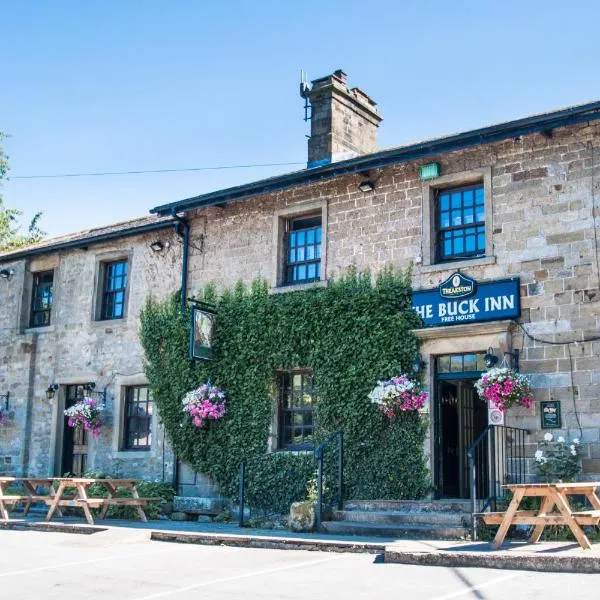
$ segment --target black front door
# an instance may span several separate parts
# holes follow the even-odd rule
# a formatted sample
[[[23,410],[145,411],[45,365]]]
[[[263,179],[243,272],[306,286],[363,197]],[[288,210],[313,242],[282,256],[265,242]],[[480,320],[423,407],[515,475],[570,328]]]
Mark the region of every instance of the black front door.
[[[87,432],[80,428],[72,428],[68,426],[68,419],[65,415],[64,421],[61,475],[69,474],[72,476],[83,476],[87,470],[88,442]],[[84,391],[83,386],[79,385],[67,385],[65,388],[65,407],[68,408],[72,406],[83,397]]]
[[[469,498],[469,463],[467,453],[468,449],[487,426],[487,405],[479,397],[473,385],[481,373],[482,358],[475,354],[442,356],[436,359],[436,396],[434,404],[435,456],[435,478],[436,496],[446,498]]]

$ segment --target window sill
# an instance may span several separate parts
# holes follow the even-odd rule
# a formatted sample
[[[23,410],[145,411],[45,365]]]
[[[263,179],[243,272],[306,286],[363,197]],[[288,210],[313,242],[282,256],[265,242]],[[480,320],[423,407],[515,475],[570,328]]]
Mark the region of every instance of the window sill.
[[[55,331],[55,325],[47,325],[49,326],[32,327],[24,328],[22,334],[33,334],[50,333]]]
[[[437,263],[429,265],[422,265],[420,268],[421,273],[428,273],[444,271],[455,271],[461,268],[465,268],[473,266],[483,266],[497,263],[496,262],[496,256],[486,256],[486,257],[441,263]]]
[[[153,449],[138,450],[132,449],[130,450],[119,450],[118,452],[114,452],[112,455],[113,458],[123,459],[134,458],[150,458],[153,454]]]
[[[112,319],[100,320],[98,319],[91,321],[92,326],[97,327],[110,327],[118,325],[122,325],[127,323],[127,317],[122,317],[124,318]]]
[[[315,289],[327,287],[329,281],[325,280],[321,280],[314,282],[288,285],[275,287],[270,289],[269,292],[270,294],[274,294]]]

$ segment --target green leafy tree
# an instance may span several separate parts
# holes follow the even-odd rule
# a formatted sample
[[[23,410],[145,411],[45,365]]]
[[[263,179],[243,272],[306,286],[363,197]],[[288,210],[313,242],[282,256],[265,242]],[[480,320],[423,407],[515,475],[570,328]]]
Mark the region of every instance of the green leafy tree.
[[[18,221],[18,217],[22,216],[22,211],[12,208],[8,208],[4,206],[3,198],[0,193],[0,251],[13,249],[33,244],[41,240],[45,234],[39,227],[39,221],[41,217],[41,213],[37,213],[33,218],[28,227],[26,233],[21,232],[22,227]],[[2,143],[6,136],[4,133],[0,132],[0,189],[9,169],[8,158],[4,151]]]

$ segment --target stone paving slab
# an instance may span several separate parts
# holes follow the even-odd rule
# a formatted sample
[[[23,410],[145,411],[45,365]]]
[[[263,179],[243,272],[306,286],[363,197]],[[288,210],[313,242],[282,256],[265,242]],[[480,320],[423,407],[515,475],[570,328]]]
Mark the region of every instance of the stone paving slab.
[[[577,543],[565,542],[544,542],[533,544],[522,542],[508,542],[497,550],[492,550],[488,542],[412,541],[405,540],[386,545],[384,559],[386,563],[452,567],[470,567],[551,572],[600,573],[600,544],[594,545],[591,550],[583,550]]]

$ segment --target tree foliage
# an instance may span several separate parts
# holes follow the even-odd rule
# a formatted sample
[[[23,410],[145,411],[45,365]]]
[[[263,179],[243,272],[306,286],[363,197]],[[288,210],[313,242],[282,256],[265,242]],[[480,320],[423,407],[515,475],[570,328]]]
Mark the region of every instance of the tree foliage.
[[[345,458],[346,498],[421,498],[429,489],[424,443],[427,427],[423,417],[411,412],[389,421],[366,398],[379,379],[410,371],[419,344],[410,330],[420,324],[411,307],[408,275],[385,271],[373,283],[370,274],[352,273],[326,287],[271,295],[265,282],[255,281],[249,290],[240,285],[217,298],[212,288],[205,291],[204,299],[217,303],[218,313],[213,340],[214,361],[197,363],[188,359],[190,314],[181,314],[177,296],[163,303],[148,301],[141,317],[141,337],[147,360],[147,375],[162,420],[180,458],[217,482],[224,496],[236,498],[239,463],[247,462],[247,495],[249,504],[271,510],[287,510],[291,501],[304,499],[308,482],[315,470],[312,454],[267,451],[274,406],[275,371],[297,367],[313,369],[317,390],[316,438],[318,443],[340,428],[345,434]],[[195,428],[182,411],[181,400],[185,393],[209,378],[229,394],[226,417],[201,429]]]
[[[39,227],[39,221],[41,217],[41,213],[36,214],[28,226],[26,234],[21,232],[22,228],[18,221],[18,217],[22,216],[22,211],[12,208],[8,208],[4,206],[3,198],[0,193],[0,251],[14,249],[32,244],[41,240],[45,234]],[[0,192],[2,188],[2,180],[5,179],[9,169],[8,158],[4,151],[2,143],[7,136],[0,131]]]

